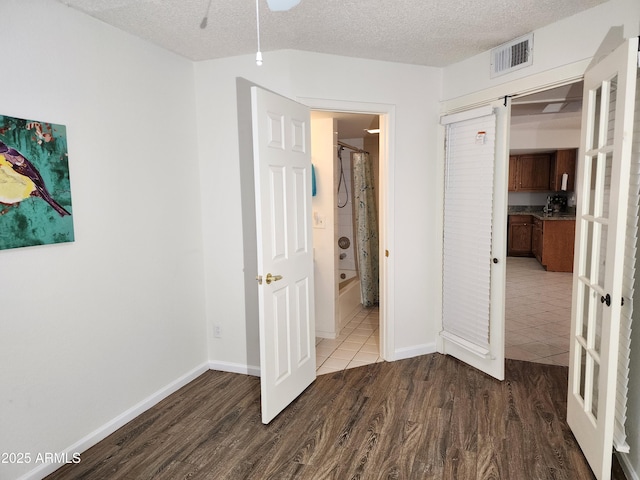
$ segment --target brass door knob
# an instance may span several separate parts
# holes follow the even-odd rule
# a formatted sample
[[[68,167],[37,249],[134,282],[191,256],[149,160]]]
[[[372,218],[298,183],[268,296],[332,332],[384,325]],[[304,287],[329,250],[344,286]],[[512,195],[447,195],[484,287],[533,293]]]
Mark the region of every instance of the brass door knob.
[[[268,284],[270,284],[273,280],[273,282],[278,281],[282,279],[282,276],[280,275],[273,275],[270,273],[269,272],[266,276],[265,282]]]

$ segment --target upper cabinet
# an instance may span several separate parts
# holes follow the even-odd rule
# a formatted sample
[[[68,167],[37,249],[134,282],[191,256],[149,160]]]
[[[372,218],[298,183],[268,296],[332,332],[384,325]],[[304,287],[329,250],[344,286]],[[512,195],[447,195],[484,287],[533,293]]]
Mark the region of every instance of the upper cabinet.
[[[552,154],[529,154],[525,155],[520,155],[510,156],[509,171],[509,191],[548,191],[551,165]]]
[[[576,160],[577,149],[570,149],[566,150],[559,150],[555,152],[519,155],[511,155],[509,159],[509,191],[531,192],[560,191],[562,186],[562,181],[564,173],[568,175],[566,191],[573,191],[575,182]]]
[[[551,165],[550,190],[553,191],[560,191],[562,186],[562,179],[565,172],[568,176],[566,191],[574,191],[576,170],[577,153],[577,149],[567,149],[565,150],[558,150],[555,155]]]

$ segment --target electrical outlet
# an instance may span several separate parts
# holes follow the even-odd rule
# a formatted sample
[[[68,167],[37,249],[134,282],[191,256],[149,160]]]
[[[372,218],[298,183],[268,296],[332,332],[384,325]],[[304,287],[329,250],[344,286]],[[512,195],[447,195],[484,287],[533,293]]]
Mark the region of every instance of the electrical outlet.
[[[221,338],[221,327],[218,325],[214,325],[213,328],[213,336],[216,338]]]

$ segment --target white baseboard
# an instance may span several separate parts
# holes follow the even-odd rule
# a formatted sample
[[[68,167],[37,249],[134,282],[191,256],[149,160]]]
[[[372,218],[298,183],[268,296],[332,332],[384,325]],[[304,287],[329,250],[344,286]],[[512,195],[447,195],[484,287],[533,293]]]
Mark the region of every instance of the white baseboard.
[[[244,364],[240,364],[228,362],[214,361],[209,361],[209,369],[214,370],[255,376],[260,377],[260,366],[253,366]]]
[[[411,358],[418,356],[430,354],[436,352],[436,342],[414,346],[396,349],[394,352],[394,356],[393,360],[399,360]]]
[[[338,336],[336,332],[327,332],[320,330],[316,330],[315,335],[316,337],[326,339],[334,339]]]
[[[124,412],[96,430],[87,435],[63,451],[67,458],[72,458],[75,453],[82,453],[102,440],[138,416],[187,384],[209,369],[209,365],[205,363],[188,372]],[[48,463],[44,463],[33,469],[22,476],[17,480],[39,480],[52,473],[63,465],[60,464]]]
[[[617,457],[627,479],[628,480],[640,480],[639,474],[635,471],[630,463],[628,454],[616,453]]]

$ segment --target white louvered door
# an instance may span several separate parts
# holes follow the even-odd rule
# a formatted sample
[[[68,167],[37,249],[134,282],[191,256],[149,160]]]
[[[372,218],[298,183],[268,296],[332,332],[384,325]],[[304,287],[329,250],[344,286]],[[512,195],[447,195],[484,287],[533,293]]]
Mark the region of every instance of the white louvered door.
[[[574,263],[573,298],[567,414],[567,420],[597,478],[603,480],[610,479],[615,426],[619,353],[623,295],[625,252],[635,98],[637,38],[626,42],[586,72],[584,82],[582,136],[577,175],[576,253]]]
[[[309,109],[305,106],[258,87],[251,87],[252,109],[258,257],[259,289],[259,313],[262,423],[268,423],[315,380],[315,341],[313,253],[311,223],[311,187],[310,118]]]
[[[508,176],[508,129],[510,118],[510,105],[497,102],[487,107],[443,117],[441,123],[445,125],[445,168],[443,246],[443,276],[441,350],[500,380],[504,380],[504,307],[506,260],[506,213]]]

